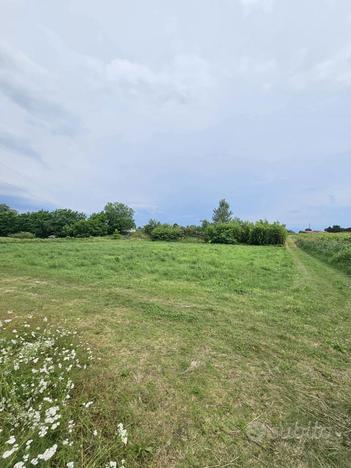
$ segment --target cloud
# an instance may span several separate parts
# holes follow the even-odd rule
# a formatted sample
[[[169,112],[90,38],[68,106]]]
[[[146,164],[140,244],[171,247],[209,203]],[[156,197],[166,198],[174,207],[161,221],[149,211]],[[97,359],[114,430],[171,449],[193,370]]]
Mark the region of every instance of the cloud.
[[[342,49],[307,68],[294,74],[290,80],[291,84],[298,89],[302,89],[311,87],[317,84],[331,85],[341,87],[351,87],[351,42],[350,45],[342,47]]]
[[[119,58],[115,58],[104,66],[104,76],[108,82],[133,96],[138,96],[143,95],[155,98],[161,101],[174,100],[181,103],[185,103],[192,100],[200,98],[204,89],[208,89],[212,83],[208,64],[204,60],[197,56],[189,55],[182,55],[174,57],[174,60],[161,70],[155,71],[144,65]]]
[[[49,89],[44,85],[49,81],[49,73],[42,67],[36,64],[32,61],[22,52],[3,43],[0,43],[0,92],[6,97],[27,113],[38,123],[53,132],[69,136],[72,136],[79,131],[79,123],[77,117],[68,112],[61,103],[56,102],[50,95],[53,91]],[[40,87],[36,83],[40,83]]]
[[[30,144],[25,138],[19,137],[15,135],[0,129],[0,146],[4,148],[14,152],[31,158],[37,161],[42,162],[41,156]]]

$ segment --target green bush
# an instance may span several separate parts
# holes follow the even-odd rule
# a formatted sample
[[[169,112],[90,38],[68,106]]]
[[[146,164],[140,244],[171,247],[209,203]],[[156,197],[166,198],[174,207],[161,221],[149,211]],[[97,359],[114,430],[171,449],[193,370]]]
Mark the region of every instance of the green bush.
[[[18,233],[11,234],[10,233],[8,237],[22,239],[31,239],[35,238],[35,235],[33,233],[29,232],[16,232]]]
[[[166,224],[162,224],[154,228],[151,232],[151,239],[153,240],[170,241],[175,241],[180,240],[183,236],[183,230],[178,226],[174,226]]]
[[[205,239],[207,242],[229,244],[246,243],[254,245],[282,245],[285,243],[287,236],[287,232],[284,226],[278,223],[271,224],[266,221],[259,221],[255,224],[237,219],[227,223],[218,223],[208,225],[205,229]]]
[[[154,219],[150,219],[147,224],[145,224],[143,228],[144,232],[148,235],[151,235],[152,230],[161,225],[161,224],[158,220]]]
[[[187,237],[199,239],[203,239],[204,237],[204,229],[200,226],[193,225],[189,225],[185,227],[183,227],[183,232],[185,237]]]
[[[282,245],[285,243],[287,236],[287,232],[286,228],[282,225],[278,223],[274,223],[272,224],[261,220],[252,225],[249,236],[248,243],[255,245]]]
[[[119,229],[116,229],[113,234],[113,238],[116,239],[121,239],[122,236],[121,235],[119,231],[117,230]]]
[[[210,243],[233,244],[237,244],[241,236],[241,230],[240,226],[236,223],[228,222],[230,223],[220,223],[212,224],[206,227],[205,232],[205,240]]]

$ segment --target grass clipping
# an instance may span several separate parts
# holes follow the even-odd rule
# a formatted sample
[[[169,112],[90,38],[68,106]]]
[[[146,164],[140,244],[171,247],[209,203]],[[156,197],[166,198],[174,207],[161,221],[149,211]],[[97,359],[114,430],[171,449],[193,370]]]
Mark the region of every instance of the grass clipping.
[[[90,349],[79,342],[76,332],[48,326],[47,319],[40,325],[33,320],[33,316],[29,315],[25,320],[16,318],[10,310],[7,318],[0,322],[0,467],[23,468],[27,466],[44,466],[48,463],[69,468],[76,466],[89,466],[124,467],[124,458],[128,437],[127,431],[121,423],[116,424],[115,431],[116,443],[113,450],[103,451],[98,449],[101,435],[94,427],[94,419],[91,413],[95,405],[94,400],[82,401],[75,386],[75,380],[81,381],[80,373],[86,372],[90,363],[94,359]],[[114,459],[108,458],[111,453],[120,457]]]

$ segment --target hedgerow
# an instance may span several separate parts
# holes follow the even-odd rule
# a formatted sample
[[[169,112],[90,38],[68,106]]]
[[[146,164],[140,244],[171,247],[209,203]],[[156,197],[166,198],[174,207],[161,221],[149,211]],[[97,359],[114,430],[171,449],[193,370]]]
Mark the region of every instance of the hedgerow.
[[[244,222],[239,220],[235,220],[227,223],[218,223],[208,225],[205,229],[205,241],[212,243],[222,243],[227,244],[246,243],[254,245],[282,245],[285,243],[287,236],[287,232],[284,226],[278,223],[271,223],[261,220],[255,223]]]
[[[175,241],[180,240],[183,236],[183,230],[178,226],[174,226],[167,224],[163,224],[156,227],[151,231],[150,236],[152,240],[171,241]]]

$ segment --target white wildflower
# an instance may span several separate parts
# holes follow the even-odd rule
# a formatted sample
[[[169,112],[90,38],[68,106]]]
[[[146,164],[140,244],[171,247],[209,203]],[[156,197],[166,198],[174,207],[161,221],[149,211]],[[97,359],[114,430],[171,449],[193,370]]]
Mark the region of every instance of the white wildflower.
[[[119,423],[117,427],[117,430],[118,434],[120,437],[123,444],[126,445],[128,441],[128,434],[126,429],[124,428],[122,423]]]
[[[16,440],[16,438],[12,435],[6,442],[6,443],[11,445],[15,444]]]
[[[74,466],[74,462],[72,461],[73,462],[68,462],[66,465],[67,468],[73,468]]]
[[[11,456],[12,454],[18,450],[18,445],[16,445],[18,444],[14,445],[11,449],[4,452],[2,456],[2,458],[6,459],[7,458]]]
[[[83,404],[84,407],[87,408],[88,408],[92,405],[93,405],[94,402],[92,401],[88,401],[88,402]]]
[[[54,455],[56,452],[57,448],[57,444],[54,444],[54,445],[46,450],[45,451],[43,454],[39,454],[38,456],[38,460],[39,459],[46,461],[50,460]]]

